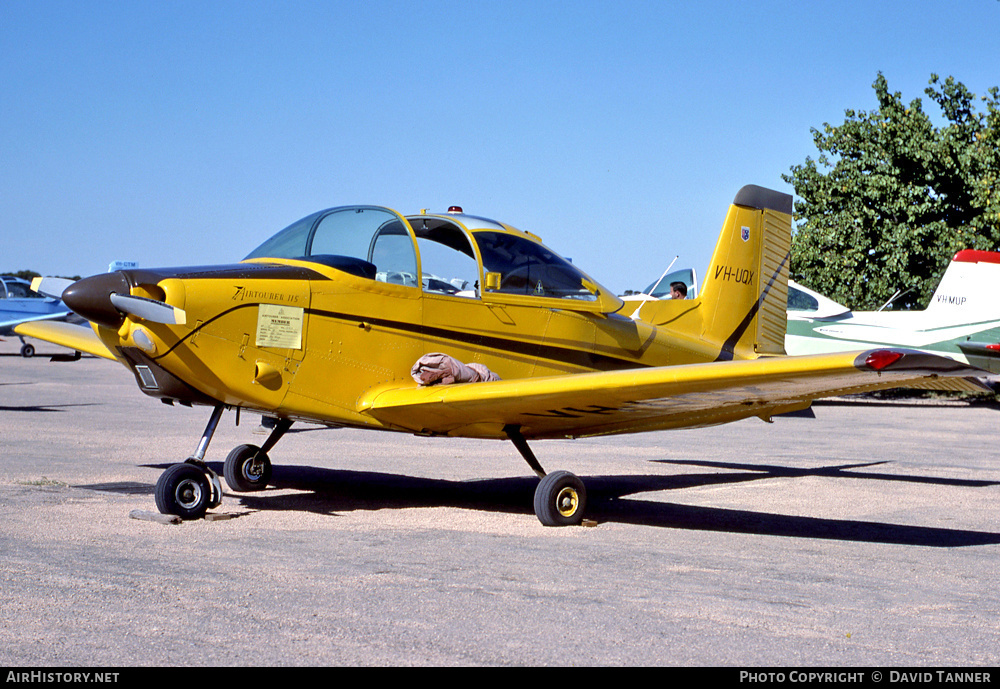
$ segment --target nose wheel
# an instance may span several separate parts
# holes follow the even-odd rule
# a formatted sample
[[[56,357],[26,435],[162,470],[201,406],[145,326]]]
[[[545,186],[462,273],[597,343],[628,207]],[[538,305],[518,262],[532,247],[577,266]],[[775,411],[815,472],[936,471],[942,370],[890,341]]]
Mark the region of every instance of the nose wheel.
[[[154,497],[158,510],[163,514],[172,514],[188,520],[202,518],[207,510],[221,504],[222,498],[221,483],[216,473],[209,468],[203,461],[209,444],[221,418],[224,409],[223,405],[218,405],[214,409],[202,437],[194,454],[183,463],[172,465],[162,473],[155,486]]]
[[[25,341],[24,337],[19,335],[18,337],[22,345],[20,349],[20,355],[25,358],[30,358],[34,356],[36,352],[35,346]]]

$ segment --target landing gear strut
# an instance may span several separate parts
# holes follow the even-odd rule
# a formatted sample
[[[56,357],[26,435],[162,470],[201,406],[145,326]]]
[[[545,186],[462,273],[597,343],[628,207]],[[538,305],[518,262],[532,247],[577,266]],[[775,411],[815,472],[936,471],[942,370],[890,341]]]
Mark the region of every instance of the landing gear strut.
[[[582,522],[586,504],[586,491],[583,482],[575,475],[567,471],[558,471],[548,474],[543,469],[521,433],[519,426],[505,426],[504,431],[531,468],[541,480],[536,488],[533,505],[535,513],[541,523],[547,526],[560,526],[577,525]]]
[[[216,405],[194,454],[183,463],[173,465],[163,472],[157,482],[154,493],[155,501],[160,513],[177,515],[184,519],[197,519],[203,517],[206,511],[221,504],[222,500],[221,482],[217,474],[205,464],[204,459],[208,446],[215,432],[224,409],[224,405]]]

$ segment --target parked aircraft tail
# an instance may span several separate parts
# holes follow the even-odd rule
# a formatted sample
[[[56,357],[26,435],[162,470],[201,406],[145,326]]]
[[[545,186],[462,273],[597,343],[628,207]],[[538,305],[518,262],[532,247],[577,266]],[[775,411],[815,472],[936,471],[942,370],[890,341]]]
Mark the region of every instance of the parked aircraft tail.
[[[719,348],[718,360],[753,358],[762,355],[784,354],[786,322],[788,265],[791,237],[792,199],[790,195],[749,184],[740,190],[730,207],[697,299],[680,303],[664,300],[646,303],[638,315],[646,322],[659,326],[674,322],[678,329],[696,329],[691,334]],[[700,322],[690,320],[696,313],[700,315]]]
[[[996,298],[997,287],[1000,283],[1000,253],[976,250],[962,250],[953,257],[925,311],[926,315],[935,319],[936,324],[973,323],[1000,318],[1000,302]]]

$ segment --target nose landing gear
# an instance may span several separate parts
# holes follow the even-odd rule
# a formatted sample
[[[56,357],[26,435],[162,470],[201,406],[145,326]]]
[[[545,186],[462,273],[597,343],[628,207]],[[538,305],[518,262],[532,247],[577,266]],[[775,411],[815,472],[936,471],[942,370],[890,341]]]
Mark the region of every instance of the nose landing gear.
[[[221,483],[217,474],[204,463],[204,456],[220,420],[224,409],[224,405],[217,405],[214,409],[205,430],[194,454],[183,463],[173,465],[162,473],[156,484],[154,494],[156,505],[160,513],[176,515],[184,519],[201,519],[207,510],[221,505],[222,497]]]
[[[19,339],[21,343],[20,354],[23,358],[30,358],[34,356],[36,352],[35,346],[27,342],[26,342],[23,336],[18,335],[18,339]]]

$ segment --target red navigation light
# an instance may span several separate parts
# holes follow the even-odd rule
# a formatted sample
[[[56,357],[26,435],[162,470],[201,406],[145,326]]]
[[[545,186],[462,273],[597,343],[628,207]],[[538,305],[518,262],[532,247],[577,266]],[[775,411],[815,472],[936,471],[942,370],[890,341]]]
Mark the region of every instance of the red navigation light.
[[[453,205],[448,208],[448,213],[459,214],[463,213],[463,211],[462,207]]]
[[[1000,351],[1000,343],[996,343],[998,344],[989,344],[984,347],[988,350],[995,351]]]
[[[880,371],[900,360],[903,356],[902,352],[887,350],[876,350],[867,357],[865,362],[868,367],[876,371]]]

